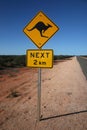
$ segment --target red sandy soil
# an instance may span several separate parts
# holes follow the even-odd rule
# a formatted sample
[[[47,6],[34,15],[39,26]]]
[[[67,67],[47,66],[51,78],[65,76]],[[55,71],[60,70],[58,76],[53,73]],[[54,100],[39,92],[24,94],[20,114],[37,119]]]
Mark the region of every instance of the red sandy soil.
[[[42,69],[41,90],[41,121],[36,120],[38,116],[37,111],[37,100],[38,74],[38,69],[34,68],[13,68],[8,70],[4,70],[0,71],[0,130],[87,130],[87,81],[84,75],[83,74],[79,64],[75,56],[74,58],[73,58],[69,60],[65,60],[62,62],[59,61],[55,63],[52,69]]]

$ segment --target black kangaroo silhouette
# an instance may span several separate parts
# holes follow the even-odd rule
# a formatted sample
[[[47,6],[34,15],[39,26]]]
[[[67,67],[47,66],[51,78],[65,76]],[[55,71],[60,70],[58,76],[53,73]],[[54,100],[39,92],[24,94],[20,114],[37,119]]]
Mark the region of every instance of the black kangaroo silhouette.
[[[31,31],[33,30],[36,29],[40,32],[41,37],[43,37],[48,38],[48,37],[43,35],[43,34],[49,27],[53,27],[49,24],[46,25],[41,21],[37,23],[34,27],[29,30],[29,29],[26,30]]]

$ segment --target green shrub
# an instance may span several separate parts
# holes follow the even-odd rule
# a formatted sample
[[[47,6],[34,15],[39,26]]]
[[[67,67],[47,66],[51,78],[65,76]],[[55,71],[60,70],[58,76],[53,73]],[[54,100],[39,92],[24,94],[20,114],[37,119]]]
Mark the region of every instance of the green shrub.
[[[1,55],[0,58],[0,69],[4,68],[5,67],[20,67],[25,66],[26,62],[25,59],[26,61],[25,56],[25,55],[16,56],[18,55],[14,56],[16,55],[11,56],[13,55],[8,56],[10,55]]]

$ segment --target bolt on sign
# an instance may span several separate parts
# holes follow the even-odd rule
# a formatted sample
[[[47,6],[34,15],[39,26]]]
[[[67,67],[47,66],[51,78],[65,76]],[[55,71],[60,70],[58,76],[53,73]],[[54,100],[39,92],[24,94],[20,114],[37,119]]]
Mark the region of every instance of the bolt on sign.
[[[46,68],[52,68],[53,66],[53,50],[48,49],[50,50],[42,49],[40,50],[27,50],[27,67],[33,67]]]
[[[38,48],[40,48],[54,35],[59,29],[59,27],[54,23],[41,11],[27,24],[23,30],[23,31],[33,42]]]

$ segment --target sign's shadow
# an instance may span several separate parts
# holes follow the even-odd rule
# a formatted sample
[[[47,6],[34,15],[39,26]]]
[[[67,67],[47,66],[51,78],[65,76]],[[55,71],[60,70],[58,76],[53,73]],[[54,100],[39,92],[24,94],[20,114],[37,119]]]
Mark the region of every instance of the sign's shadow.
[[[71,115],[83,113],[87,113],[87,110],[80,110],[82,111],[73,112],[64,114],[58,115],[53,116],[45,117],[40,118],[40,121],[49,120],[47,119],[52,119],[56,118],[63,117]]]

